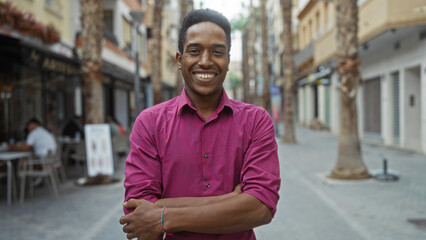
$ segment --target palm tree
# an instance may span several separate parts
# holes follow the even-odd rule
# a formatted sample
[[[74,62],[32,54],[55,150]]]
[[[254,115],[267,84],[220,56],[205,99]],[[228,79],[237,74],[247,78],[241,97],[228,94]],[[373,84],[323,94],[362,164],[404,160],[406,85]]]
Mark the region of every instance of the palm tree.
[[[261,11],[261,21],[262,43],[262,69],[264,85],[263,100],[263,105],[266,110],[270,113],[271,113],[270,89],[269,78],[269,74],[268,53],[268,48],[267,27],[266,6],[266,0],[261,0],[260,13]]]
[[[360,142],[358,134],[358,127],[356,101],[356,97],[359,85],[361,80],[358,69],[360,62],[358,58],[357,51],[358,41],[357,37],[358,31],[358,11],[357,0],[336,0],[337,44],[338,70],[340,77],[340,126],[339,143],[338,158],[335,166],[331,173],[330,177],[342,179],[361,179],[368,178],[369,174],[365,165],[362,159]]]
[[[256,12],[252,0],[250,0],[250,17],[248,26],[249,30],[248,45],[249,70],[250,76],[250,81],[254,80],[254,89],[251,93],[250,99],[250,103],[257,104],[258,102],[257,93],[258,87],[257,78],[258,72],[257,74],[256,59],[256,51],[255,47],[256,39]]]
[[[153,17],[153,23],[152,27],[153,39],[153,44],[151,49],[152,63],[152,80],[153,88],[154,104],[162,103],[162,31],[163,11],[165,3],[165,0],[154,0]]]
[[[229,79],[230,86],[233,94],[232,94],[234,99],[236,100],[237,98],[237,89],[241,87],[242,81],[240,77],[236,74],[234,72],[230,72],[227,74],[227,78]]]
[[[243,80],[243,101],[246,103],[250,103],[250,81],[249,64],[249,60],[248,41],[248,31],[247,29],[243,31],[242,44],[242,60]]]
[[[249,19],[246,15],[245,17],[244,14],[240,13],[237,18],[235,18],[230,21],[231,27],[231,29],[233,33],[237,31],[241,32],[242,36],[242,72],[243,80],[242,78],[243,90],[243,101],[247,103],[250,103],[250,88],[249,84],[250,80],[249,66],[249,62],[248,57],[249,59],[248,42],[248,27],[247,27]],[[245,7],[245,5],[242,1],[241,5],[243,10]]]
[[[294,80],[293,71],[294,67],[293,58],[292,23],[292,5],[291,0],[282,0],[283,14],[284,28],[283,32],[284,50],[284,77],[285,81],[283,94],[285,98],[285,112],[284,117],[285,129],[283,137],[283,142],[290,143],[295,143],[296,141],[295,135],[294,118],[294,97],[293,93],[294,87]]]
[[[102,59],[101,55],[102,45],[103,17],[103,0],[81,0],[82,18],[82,47],[83,63],[82,67],[83,77],[83,93],[85,105],[85,119],[86,123],[103,123],[103,115],[102,82],[103,76],[101,71],[102,65]]]
[[[176,95],[179,95],[182,91],[183,86],[181,73],[178,69],[176,79]],[[183,21],[184,16],[187,14],[188,8],[188,0],[181,0],[180,23],[180,25]]]

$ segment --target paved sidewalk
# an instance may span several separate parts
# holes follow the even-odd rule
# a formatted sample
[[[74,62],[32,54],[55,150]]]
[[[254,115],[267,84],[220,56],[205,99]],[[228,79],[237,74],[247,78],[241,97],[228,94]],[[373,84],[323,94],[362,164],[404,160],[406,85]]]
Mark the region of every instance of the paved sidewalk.
[[[419,240],[426,239],[426,229],[420,229],[407,221],[407,219],[426,219],[426,159],[425,155],[367,144],[363,144],[362,148],[364,161],[370,171],[381,169],[383,157],[387,158],[389,167],[399,172],[401,176],[400,180],[396,182],[380,182],[374,179],[355,181],[345,181],[331,180],[326,177],[334,166],[337,155],[337,137],[327,132],[314,131],[304,128],[297,128],[298,145],[284,145],[279,140],[279,150],[282,180],[281,198],[276,216],[270,225],[261,227],[256,230],[259,239],[275,239],[332,240],[336,239],[355,240]]]
[[[407,221],[407,219],[426,219],[426,155],[371,145],[363,145],[364,160],[370,170],[381,168],[382,157],[387,157],[390,168],[397,170],[402,175],[398,182],[380,182],[373,179],[358,181],[338,181],[325,178],[335,164],[337,152],[337,137],[327,132],[320,132],[302,128],[297,128],[298,145],[283,145],[278,138],[282,180],[281,197],[276,215],[271,224],[256,229],[258,239],[323,240],[426,240],[426,229],[420,229]],[[81,187],[69,182],[61,186],[59,199],[55,199],[49,192],[49,188],[36,189],[33,197],[27,198],[24,204],[15,203],[10,207],[6,205],[5,184],[0,184],[0,240],[33,240],[37,239],[50,240],[56,239],[107,240],[125,239],[118,221],[122,213],[121,204],[124,193],[122,181],[112,184],[99,186]],[[122,165],[116,176],[123,180]]]

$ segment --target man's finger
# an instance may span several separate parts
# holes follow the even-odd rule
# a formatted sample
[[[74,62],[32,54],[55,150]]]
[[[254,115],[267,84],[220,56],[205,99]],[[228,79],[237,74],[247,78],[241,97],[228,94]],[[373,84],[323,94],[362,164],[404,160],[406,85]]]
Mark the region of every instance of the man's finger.
[[[132,199],[129,200],[123,204],[124,207],[129,209],[133,209],[139,206],[144,200]]]
[[[137,237],[136,234],[132,233],[129,233],[126,235],[127,239],[132,239]]]
[[[122,227],[122,231],[125,233],[128,233],[129,229],[128,231],[127,225],[125,225]]]
[[[126,216],[122,216],[119,221],[120,223],[120,224],[124,225],[124,224],[128,223],[128,220]]]

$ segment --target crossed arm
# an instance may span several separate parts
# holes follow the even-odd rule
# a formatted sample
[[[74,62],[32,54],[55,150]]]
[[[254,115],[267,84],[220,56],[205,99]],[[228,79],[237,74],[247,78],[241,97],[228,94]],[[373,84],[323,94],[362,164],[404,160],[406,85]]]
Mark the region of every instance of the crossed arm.
[[[258,226],[269,223],[272,219],[272,213],[270,209],[255,197],[249,194],[242,193],[239,184],[232,192],[224,195],[211,197],[197,197],[171,198],[161,199],[154,203],[148,201],[132,199],[124,203],[124,208],[134,209],[134,211],[120,219],[120,223],[124,225],[123,230],[127,235],[127,239],[137,238],[140,240],[147,240],[154,239],[162,233],[160,221],[162,207],[166,206],[164,217],[164,228],[168,233],[184,231],[201,233],[216,234],[222,234],[233,233],[251,229]]]

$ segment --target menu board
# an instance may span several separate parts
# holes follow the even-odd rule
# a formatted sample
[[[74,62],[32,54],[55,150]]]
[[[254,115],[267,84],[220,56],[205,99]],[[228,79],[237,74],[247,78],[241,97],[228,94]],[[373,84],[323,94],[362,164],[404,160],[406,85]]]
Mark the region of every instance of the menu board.
[[[110,127],[108,124],[85,124],[85,136],[86,154],[88,177],[94,177],[100,175],[113,175],[114,171],[113,160],[113,155],[111,138]]]

